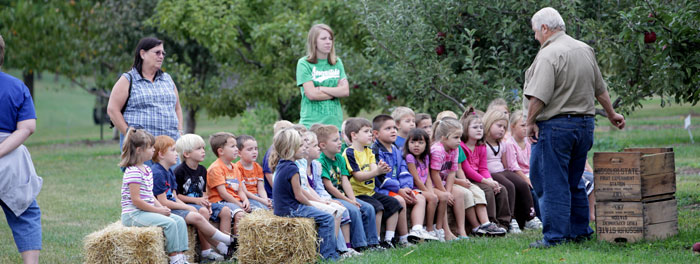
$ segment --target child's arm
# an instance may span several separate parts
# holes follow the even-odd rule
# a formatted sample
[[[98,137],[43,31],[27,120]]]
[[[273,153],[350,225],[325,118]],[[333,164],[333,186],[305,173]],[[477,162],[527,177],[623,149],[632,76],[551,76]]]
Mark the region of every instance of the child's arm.
[[[181,202],[180,203],[172,201],[167,199],[166,192],[163,192],[163,193],[156,195],[156,198],[159,203],[164,206],[172,210],[187,210],[191,211],[196,212],[196,208],[187,205]]]
[[[471,187],[471,183],[466,177],[463,170],[462,170],[461,166],[458,166],[458,170],[457,170],[455,179],[454,183],[462,186],[468,189],[469,188]]]
[[[438,170],[430,169],[430,177],[432,180],[434,188],[438,190],[443,192],[447,192],[442,183],[442,180],[439,174],[441,173]]]
[[[257,185],[258,193],[258,194],[262,200],[260,201],[264,204],[270,208],[272,208],[272,202],[267,196],[266,189],[265,191],[264,185],[264,181],[258,181]]]
[[[428,189],[424,183],[421,180],[418,173],[415,163],[407,163],[407,167],[409,172],[410,172],[413,177],[415,187],[422,191],[428,191]],[[426,181],[426,185],[428,182],[430,181]]]
[[[453,171],[454,172],[449,172],[446,180],[445,187],[446,191],[451,193],[455,179],[455,174],[457,173]]]
[[[225,185],[226,184],[222,184],[215,187],[219,194],[219,195],[224,201],[235,204],[241,207],[242,209],[243,205],[238,199],[237,199],[227,192]]]
[[[356,200],[356,198],[348,177],[349,176],[343,175],[341,177],[341,185],[347,197],[351,202],[352,203],[359,207],[361,206]]]
[[[128,185],[131,199],[132,203],[140,210],[144,211],[157,213],[162,214],[168,217],[170,213],[170,209],[160,206],[153,206],[147,203],[140,198],[140,183],[129,183]],[[160,205],[156,199],[155,204]]]
[[[178,193],[177,195],[177,199],[185,203],[201,205],[201,206],[208,207],[210,204],[207,198],[205,197],[192,197]]]
[[[273,173],[264,173],[264,178],[268,181],[271,186],[273,186]]]
[[[301,203],[305,205],[311,206],[310,202],[309,201],[305,196],[301,187],[300,181],[298,172],[296,173],[292,176],[291,181],[292,189],[296,200]]]
[[[370,164],[370,171],[354,171],[350,173],[352,173],[352,177],[355,177],[357,181],[365,181],[373,178],[384,173],[388,173],[391,169],[384,161],[380,161],[379,164],[373,164],[375,163]]]
[[[249,213],[253,210],[252,209],[250,206],[250,202],[247,197],[246,195],[247,191],[247,189],[245,186],[245,184],[239,184],[237,192],[242,202],[242,209]],[[239,178],[239,182],[243,183],[242,179]]]
[[[330,180],[326,178],[321,179],[325,188],[329,193],[329,194],[338,199],[344,200],[358,207],[359,209],[360,205],[355,201],[350,199],[344,195],[336,188],[335,188]]]

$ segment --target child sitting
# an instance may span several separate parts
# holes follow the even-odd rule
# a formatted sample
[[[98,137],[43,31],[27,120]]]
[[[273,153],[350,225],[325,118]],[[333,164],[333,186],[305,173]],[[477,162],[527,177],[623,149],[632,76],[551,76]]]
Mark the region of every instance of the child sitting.
[[[367,119],[361,118],[351,118],[346,120],[345,133],[351,141],[351,145],[344,151],[343,156],[346,160],[348,170],[351,174],[350,183],[357,198],[362,200],[372,205],[375,209],[377,230],[381,230],[381,224],[383,219],[386,224],[386,230],[384,238],[380,245],[385,248],[395,248],[392,242],[399,219],[399,213],[403,208],[398,200],[387,195],[375,192],[375,187],[376,177],[391,171],[391,168],[383,161],[376,162],[375,156],[369,147],[372,142],[371,124]],[[403,237],[399,242],[399,245],[406,246],[412,245],[407,241],[407,237]]]
[[[238,155],[238,151],[235,138],[233,134],[225,132],[219,132],[211,135],[209,140],[212,151],[218,157],[209,167],[207,171],[207,185],[209,194],[209,201],[212,203],[221,203],[226,206],[231,210],[233,217],[233,234],[238,234],[237,228],[239,221],[246,213],[251,212],[251,208],[244,189],[241,184],[242,180],[240,173],[232,162]]]
[[[503,157],[507,151],[506,147],[501,142],[505,136],[508,125],[508,120],[506,115],[503,111],[489,110],[484,116],[485,130],[484,137],[484,141],[487,147],[487,165],[490,173],[493,178],[507,189],[509,197],[508,199],[512,218],[509,228],[509,232],[518,234],[522,232],[519,226],[524,226],[525,222],[531,220],[535,217],[535,213],[532,196],[530,190],[529,180],[524,177],[520,176],[504,166]]]
[[[399,106],[392,111],[391,116],[395,122],[398,129],[398,136],[396,136],[395,144],[396,144],[401,152],[405,142],[405,138],[407,137],[410,130],[416,127],[416,116],[413,110],[407,107]]]
[[[506,231],[502,227],[510,226],[511,216],[507,190],[505,187],[494,180],[488,170],[487,161],[487,154],[486,147],[483,142],[483,124],[480,117],[475,109],[471,109],[464,114],[460,120],[463,127],[463,132],[460,145],[466,156],[466,160],[460,164],[466,177],[483,190],[487,201],[487,212],[490,221],[501,226],[501,231]]]
[[[323,258],[328,259],[337,259],[338,255],[336,251],[336,240],[334,235],[334,220],[333,216],[311,206],[310,202],[302,192],[300,181],[299,169],[293,160],[301,159],[306,154],[306,150],[299,132],[293,129],[286,129],[277,133],[273,139],[274,152],[279,158],[278,164],[270,164],[271,169],[275,171],[277,179],[274,180],[273,193],[275,198],[273,201],[274,214],[278,216],[289,217],[304,217],[313,218],[318,226],[318,235],[320,242],[319,250]]]
[[[506,168],[515,173],[528,183],[533,201],[533,205],[536,214],[539,209],[537,203],[537,197],[530,182],[529,175],[529,164],[531,152],[531,146],[529,142],[526,138],[526,126],[523,117],[523,112],[519,110],[513,113],[510,118],[510,131],[512,131],[511,136],[505,141],[504,145],[506,149],[504,153],[504,164]],[[525,229],[542,229],[542,224],[538,217],[536,216],[525,223]]]
[[[272,185],[273,179],[273,172],[269,166],[269,156],[273,147],[272,144],[266,152],[263,158],[262,165],[262,171],[264,175],[264,186],[266,194],[269,199],[273,199]],[[291,127],[294,124],[286,120],[280,120],[275,122],[273,126],[273,135],[284,129]]]
[[[430,115],[426,113],[418,113],[417,115],[416,113],[415,127],[421,129],[425,131],[427,135],[431,135],[432,133],[432,119]]]
[[[187,227],[183,218],[175,214],[171,214],[170,209],[160,204],[153,194],[153,175],[151,169],[143,163],[151,159],[154,152],[153,144],[156,142],[153,136],[143,129],[128,128],[123,142],[121,158],[119,167],[125,168],[121,190],[121,204],[122,208],[121,221],[124,226],[157,226],[162,227],[166,240],[166,252],[170,258],[170,263],[188,263],[183,253],[188,249]]]
[[[377,159],[385,162],[392,169],[387,173],[376,178],[382,184],[376,188],[376,192],[396,198],[404,208],[399,214],[398,230],[401,241],[405,236],[411,243],[416,243],[422,240],[438,240],[438,238],[429,234],[422,225],[425,218],[426,202],[426,198],[420,193],[414,190],[413,177],[407,168],[406,163],[403,158],[403,154],[394,143],[397,137],[397,128],[396,124],[391,116],[382,114],[377,116],[373,119],[373,133],[376,140],[372,146],[373,153]],[[412,206],[411,219],[412,227],[409,234],[407,225],[406,212],[407,208],[406,205]]]
[[[188,205],[178,199],[176,190],[177,186],[173,172],[169,169],[177,162],[177,153],[175,149],[175,142],[171,137],[164,135],[156,137],[152,159],[154,163],[151,167],[153,172],[154,181],[153,192],[156,198],[162,205],[171,209],[171,214],[175,214],[183,218],[187,224],[193,225],[198,229],[202,253],[202,257],[208,260],[217,261],[223,261],[224,257],[216,253],[211,250],[211,245],[216,245],[220,253],[227,254],[229,253],[228,245],[233,244],[234,238],[219,231],[208,222],[209,214],[209,208],[205,207],[196,208]]]
[[[446,193],[442,193],[439,197],[434,191],[432,180],[429,180],[430,149],[428,147],[430,144],[430,136],[422,129],[416,128],[411,130],[406,140],[404,148],[404,157],[407,164],[408,171],[412,174],[414,184],[413,189],[420,192],[425,198],[427,202],[425,215],[426,219],[427,232],[432,236],[439,239],[439,235],[434,227],[436,208],[440,207],[441,213],[446,211],[448,197]]]
[[[175,144],[175,148],[179,155],[182,163],[175,168],[173,172],[175,176],[176,186],[176,195],[179,200],[184,202],[188,205],[194,207],[199,211],[204,209],[209,216],[210,221],[219,222],[219,230],[226,234],[230,234],[232,216],[229,208],[220,203],[210,203],[206,191],[206,187],[207,169],[199,163],[204,162],[205,154],[205,142],[199,135],[193,134],[185,134],[178,139]],[[222,246],[217,246],[217,250],[224,254],[231,253],[228,249],[224,250]],[[207,255],[211,250],[204,247],[202,242],[202,256]]]
[[[267,198],[267,194],[264,187],[264,183],[262,167],[255,161],[258,156],[258,148],[257,143],[254,137],[246,135],[242,135],[237,138],[237,147],[240,153],[240,160],[236,163],[236,167],[242,176],[243,182],[246,188],[243,188],[248,198],[253,209],[268,209],[272,208],[272,201]]]
[[[349,182],[349,174],[344,157],[340,154],[341,150],[341,142],[338,129],[332,125],[324,125],[312,130],[316,133],[319,144],[318,145],[321,152],[318,159],[322,169],[321,174],[323,186],[328,193],[333,196],[335,201],[339,201],[347,209],[351,219],[350,226],[350,236],[352,247],[359,250],[377,247],[379,243],[375,220],[375,210],[373,206],[368,203],[356,198]]]

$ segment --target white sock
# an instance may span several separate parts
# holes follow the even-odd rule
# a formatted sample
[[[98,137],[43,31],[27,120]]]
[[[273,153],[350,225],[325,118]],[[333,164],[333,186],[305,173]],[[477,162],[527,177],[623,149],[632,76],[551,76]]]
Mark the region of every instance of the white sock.
[[[395,232],[396,231],[386,231],[385,236],[384,242],[385,241],[390,241],[394,238]]]
[[[404,236],[400,236],[399,239],[400,242],[408,242],[408,235],[402,235]]]
[[[219,241],[227,245],[229,245],[231,242],[231,237],[218,230],[213,234],[212,239]]]
[[[228,246],[225,244],[221,242],[216,246],[216,248],[219,252],[220,253],[226,255],[228,252]]]
[[[202,250],[201,253],[202,256],[206,257],[210,255],[212,251],[211,247],[210,249]]]
[[[413,231],[419,231],[423,229],[423,226],[421,225],[414,225],[412,228]]]
[[[179,262],[178,261],[181,259],[181,254],[177,254],[173,256],[168,257],[170,258],[170,264],[174,264]]]

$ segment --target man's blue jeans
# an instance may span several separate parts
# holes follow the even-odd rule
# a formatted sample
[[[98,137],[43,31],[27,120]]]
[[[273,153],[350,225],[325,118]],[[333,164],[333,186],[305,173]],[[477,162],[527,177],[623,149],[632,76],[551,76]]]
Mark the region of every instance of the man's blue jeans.
[[[339,256],[336,250],[335,227],[335,220],[333,216],[317,209],[311,206],[301,204],[296,210],[290,212],[290,217],[300,217],[313,218],[318,226],[318,238],[321,240],[319,250],[324,259],[331,259],[333,260],[338,259]]]
[[[589,216],[588,202],[585,188],[579,184],[584,170],[587,154],[593,144],[594,116],[566,116],[558,116],[546,121],[536,122],[539,129],[538,142],[532,145],[532,149],[530,163],[531,169],[530,173],[531,181],[538,198],[543,229],[544,241],[550,244],[558,244],[568,240],[590,235],[594,231],[588,226]]]
[[[356,198],[356,201],[361,204],[360,208],[342,199],[334,199],[337,201],[341,202],[348,211],[351,220],[350,227],[350,235],[351,243],[354,248],[376,245],[379,243],[378,238],[375,219],[376,215],[374,208],[369,204]]]

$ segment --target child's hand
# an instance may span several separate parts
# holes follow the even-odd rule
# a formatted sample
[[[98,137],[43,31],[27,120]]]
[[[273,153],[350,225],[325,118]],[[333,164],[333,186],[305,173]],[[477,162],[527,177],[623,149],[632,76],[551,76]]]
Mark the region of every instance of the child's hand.
[[[337,204],[342,206],[342,203],[338,201],[331,199],[329,201]]]
[[[157,213],[161,214],[165,216],[169,216],[171,211],[169,208],[160,206],[162,207],[156,207],[156,213]]]
[[[381,173],[387,173],[391,171],[391,167],[385,162],[382,160],[380,160],[378,164],[378,168],[379,168]]]
[[[199,204],[201,206],[205,207],[209,207],[211,206],[209,201],[208,200],[208,199],[201,197],[203,198],[199,198],[199,200],[197,204]]]
[[[452,193],[448,193],[448,205],[450,206],[454,206],[455,200],[454,195]]]
[[[250,208],[250,204],[249,200],[246,200],[242,202],[242,208],[248,213],[250,213],[252,210],[251,206]]]
[[[268,208],[272,208],[272,200],[268,198],[267,197],[265,203]]]
[[[358,208],[362,207],[361,206],[361,204],[359,202],[355,201],[351,201],[349,202]]]
[[[398,190],[398,194],[405,200],[406,204],[410,204],[411,205],[415,203],[415,197],[410,189],[406,188],[403,188]]]

